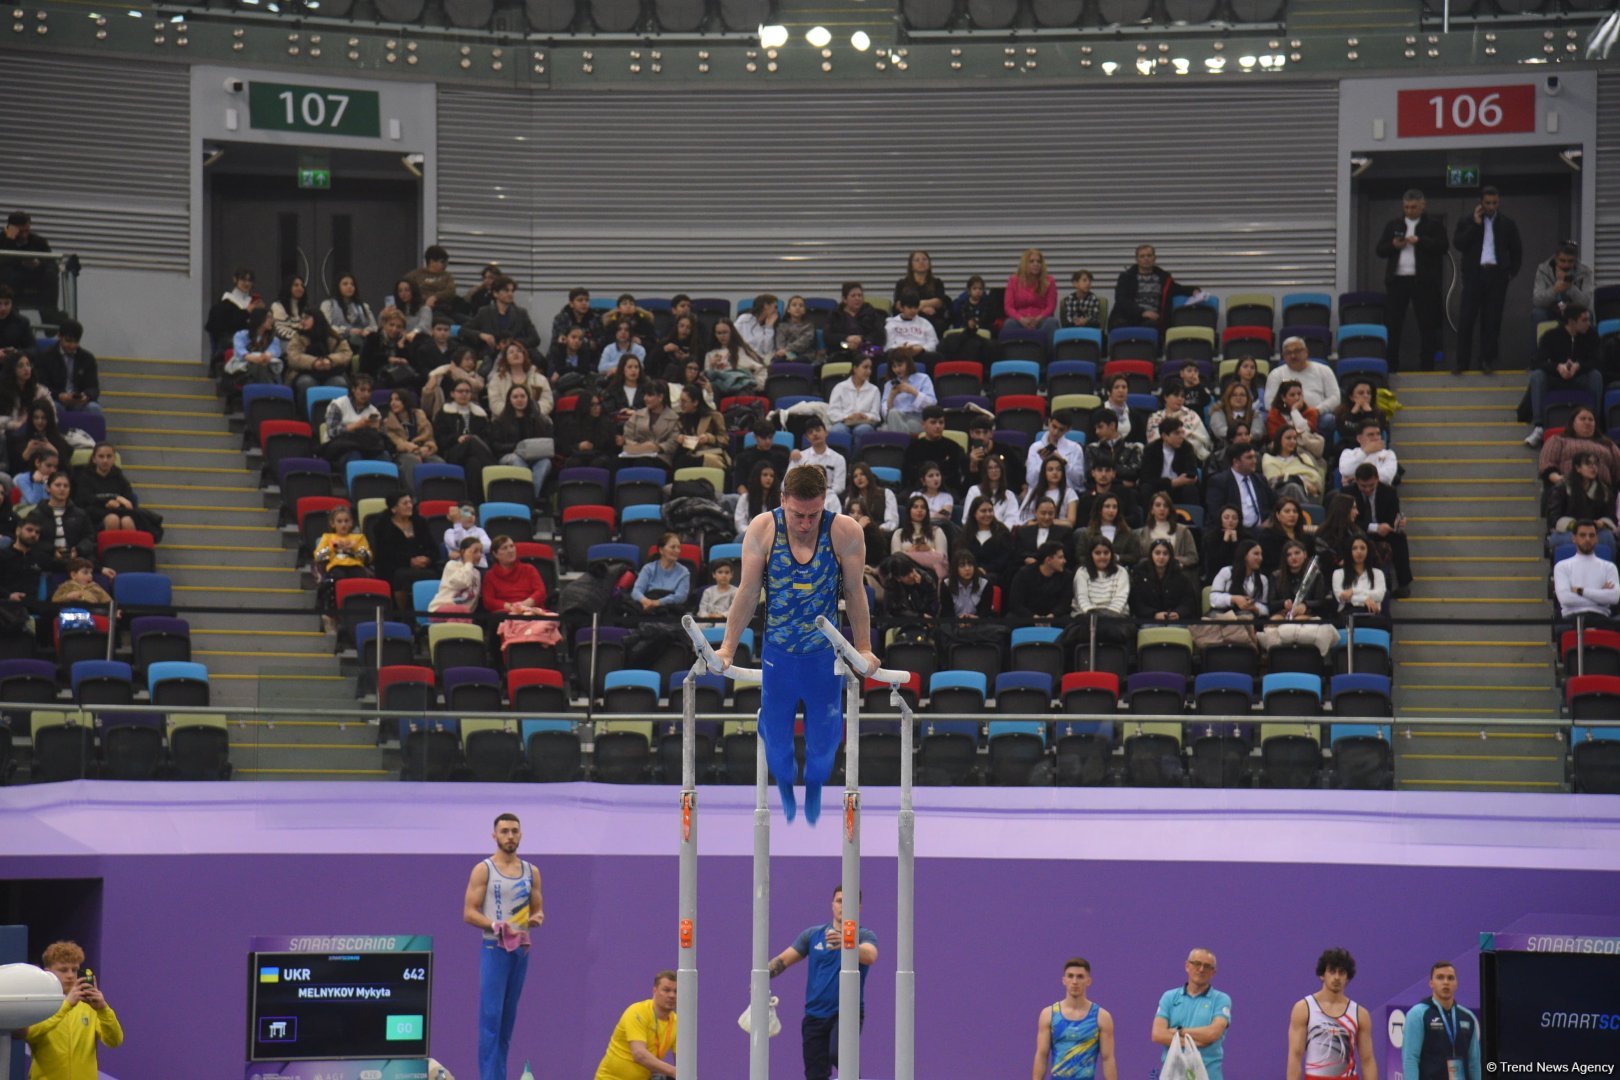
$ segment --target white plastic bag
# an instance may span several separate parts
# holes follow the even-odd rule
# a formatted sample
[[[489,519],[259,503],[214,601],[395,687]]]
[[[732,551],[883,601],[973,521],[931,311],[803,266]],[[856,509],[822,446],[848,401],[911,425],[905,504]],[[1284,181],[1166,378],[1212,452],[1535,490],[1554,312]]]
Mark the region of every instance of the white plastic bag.
[[[768,1035],[773,1038],[780,1034],[782,1026],[777,1013],[778,998],[773,995],[769,1000]],[[738,1025],[744,1032],[751,1032],[750,1019],[751,1007],[745,1007],[738,1019]]]
[[[1183,1032],[1179,1040],[1169,1047],[1160,1074],[1160,1080],[1210,1080],[1198,1047],[1190,1034]]]

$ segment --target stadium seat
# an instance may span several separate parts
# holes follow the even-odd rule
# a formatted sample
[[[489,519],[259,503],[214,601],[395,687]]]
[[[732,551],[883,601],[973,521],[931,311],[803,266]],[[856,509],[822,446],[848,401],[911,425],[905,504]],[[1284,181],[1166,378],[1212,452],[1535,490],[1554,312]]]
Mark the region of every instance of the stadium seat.
[[[1014,395],[1033,395],[1039,391],[1041,380],[1041,366],[1038,362],[1023,360],[1002,360],[991,365],[988,392],[992,398]],[[979,391],[975,390],[962,392],[976,395]]]
[[[357,503],[365,498],[388,498],[401,488],[398,466],[389,461],[354,460],[345,465],[345,483],[350,499]]]
[[[983,676],[987,684],[992,683],[1002,671],[1002,647],[997,641],[960,641],[949,644],[946,654],[946,669],[977,672]]]
[[[1221,670],[1201,672],[1193,682],[1194,710],[1197,714],[1207,716],[1242,716],[1252,712],[1254,697],[1254,682],[1252,677],[1245,673]]]
[[[1132,723],[1127,726],[1123,749],[1124,781],[1131,786],[1157,787],[1182,785],[1185,777],[1185,768],[1181,751],[1181,729],[1179,725],[1166,722]]]
[[[243,447],[258,446],[260,425],[265,421],[274,420],[296,421],[298,417],[292,389],[288,386],[272,383],[259,384],[248,384],[242,387],[242,406],[244,422],[243,437]]]
[[[1572,750],[1572,786],[1577,793],[1620,795],[1620,728],[1576,726],[1571,729],[1570,735]],[[1612,719],[1620,714],[1613,700],[1608,703],[1606,718]]]
[[[665,501],[664,488],[668,481],[668,474],[661,468],[639,466],[622,469],[614,480],[613,504],[622,516],[629,507],[646,505],[659,506]]]
[[[1281,321],[1284,327],[1304,326],[1326,328],[1330,327],[1333,302],[1332,295],[1324,293],[1293,293],[1283,295],[1281,303],[1282,310]]]
[[[563,556],[573,571],[584,571],[588,564],[587,553],[591,547],[609,541],[615,532],[616,516],[612,507],[604,505],[576,505],[567,506],[562,512],[561,523]]]
[[[209,704],[209,688],[208,671],[202,664],[190,662],[164,661],[149,665],[147,669],[148,688],[151,701],[155,706],[179,706],[204,707]]]
[[[1292,337],[1299,337],[1307,346],[1307,355],[1313,360],[1324,363],[1330,363],[1333,349],[1333,336],[1327,326],[1295,325],[1285,325],[1277,337],[1279,344]]]
[[[1127,680],[1126,698],[1129,711],[1136,715],[1162,715],[1179,714],[1184,711],[1186,691],[1186,678],[1180,674],[1162,671],[1147,671],[1131,674]]]
[[[929,718],[922,722],[915,767],[917,784],[933,786],[955,786],[975,782],[978,778],[978,751],[980,743],[980,723],[976,720],[937,720]],[[976,685],[941,687],[938,692],[945,695],[948,700],[960,692],[965,700],[978,689]],[[958,675],[978,675],[973,673],[938,672],[933,679]]]
[[[1385,323],[1387,298],[1383,292],[1350,292],[1339,295],[1339,321],[1341,325],[1366,324],[1382,325]]]
[[[1064,663],[1059,639],[1062,631],[1054,627],[1019,627],[1012,630],[1010,641],[1010,670],[1019,671],[1042,672],[1055,682],[1062,680],[1064,676]]]
[[[73,664],[81,660],[92,659],[104,659],[108,656],[109,622],[105,616],[97,614],[92,616],[89,626],[63,631],[60,617],[52,623],[58,668],[64,675],[71,671]]]
[[[315,446],[313,433],[309,424],[296,420],[266,420],[259,425],[260,446],[263,456],[263,468],[266,476],[276,476],[279,462],[289,458],[309,458],[313,456]]]
[[[1166,343],[1165,352],[1166,363],[1178,366],[1187,359],[1212,364],[1215,354],[1216,336],[1213,329],[1200,326],[1181,326],[1168,329],[1165,336]]]
[[[606,674],[625,667],[625,642],[629,632],[623,628],[611,627],[599,627],[593,640],[591,628],[586,627],[576,631],[573,656],[576,670],[576,681],[581,687],[586,686],[594,666],[595,676],[588,696],[599,699],[604,693]],[[653,688],[656,694],[656,682]]]
[[[932,374],[936,396],[940,398],[961,395],[981,395],[984,390],[984,369],[982,364],[974,361],[945,361],[936,365]]]
[[[1315,717],[1321,714],[1321,679],[1315,676],[1301,673],[1274,673],[1263,677],[1261,689],[1263,711],[1268,716],[1290,716]]]
[[[347,388],[337,386],[318,386],[310,386],[305,392],[306,417],[312,428],[318,431],[324,423],[331,402],[348,394]]]
[[[763,391],[765,397],[776,403],[785,398],[815,396],[819,390],[812,365],[780,361],[770,363]]]
[[[601,506],[609,503],[612,477],[608,470],[599,468],[572,467],[561,470],[557,476],[557,496],[559,513],[565,513],[572,506]]]
[[[499,673],[492,668],[477,666],[458,666],[444,669],[441,681],[445,700],[445,710],[455,713],[496,713],[501,711],[501,682]]]
[[[1221,336],[1221,354],[1223,359],[1230,360],[1250,357],[1257,360],[1268,358],[1274,354],[1274,336],[1269,326],[1253,325],[1228,326]]]
[[[696,709],[698,713],[714,713],[722,711],[728,682],[725,676],[705,672],[692,682],[694,688]],[[670,673],[667,683],[671,711],[684,707],[685,687],[690,678],[690,669]]]
[[[1347,359],[1369,357],[1388,360],[1388,330],[1382,323],[1342,323],[1335,337],[1336,351],[1341,362]]]
[[[1103,361],[1104,337],[1100,329],[1088,327],[1058,329],[1053,336],[1053,364],[1069,362],[1086,362],[1094,366]]]
[[[509,465],[486,466],[482,473],[483,497],[486,503],[501,503],[516,504],[527,507],[535,501],[532,471],[528,467]]]
[[[462,667],[484,668],[489,664],[484,633],[478,626],[467,623],[432,623],[426,631],[431,666],[441,676],[451,668]]]
[[[1067,715],[1080,715],[1114,717],[1118,711],[1119,689],[1119,675],[1105,671],[1068,672],[1061,677],[1060,696],[1063,713]]]
[[[1172,296],[1171,301],[1171,309],[1169,324],[1170,328],[1191,327],[1201,327],[1213,330],[1217,328],[1220,316],[1220,299],[1212,295],[1207,295],[1197,303],[1188,303],[1188,296]]]
[[[527,541],[532,539],[534,531],[533,514],[528,505],[529,499],[520,502],[484,502],[479,507],[479,524],[492,538],[503,535],[517,540]]]
[[[329,498],[332,491],[332,471],[329,463],[318,458],[288,457],[278,462],[275,473],[281,497],[279,520],[281,524],[293,524],[295,511],[305,497]]]
[[[659,539],[668,529],[663,520],[663,509],[661,505],[638,504],[626,507],[621,513],[619,534],[622,541],[639,552],[654,550]]]
[[[107,715],[101,718],[101,734],[102,756],[100,774],[101,779],[135,781],[159,779],[167,770],[167,750],[165,744],[165,724],[161,714],[126,714]]]
[[[1343,724],[1335,722],[1331,727],[1331,746],[1333,758],[1332,784],[1334,788],[1350,790],[1390,790],[1393,786],[1393,753],[1390,741],[1390,726],[1373,724]]]
[[[352,641],[357,629],[360,625],[376,623],[379,612],[386,616],[394,603],[390,584],[373,578],[345,578],[334,582],[334,592],[341,640]]]
[[[1014,394],[998,398],[995,402],[996,428],[1003,430],[1019,431],[1032,438],[1039,434],[1046,424],[1047,402],[1045,398],[1035,395]]]
[[[340,508],[353,510],[352,504],[346,498],[327,495],[310,495],[299,498],[295,510],[295,518],[300,537],[300,548],[304,557],[310,557],[321,535],[329,531],[331,514]]]
[[[73,665],[70,675],[71,688],[75,704],[81,707],[100,705],[129,705],[133,703],[135,690],[131,665],[120,661],[102,660],[81,660]]]
[[[377,671],[382,667],[408,665],[414,661],[414,640],[409,626],[402,622],[386,621],[381,624],[382,633],[379,646],[378,625],[371,621],[360,621],[354,628],[354,639],[358,660],[357,688],[360,695],[376,694]]]
[[[564,687],[564,678],[560,671],[542,668],[509,669],[506,675],[507,696],[511,711],[522,714],[553,714],[565,712],[571,707]]]
[[[35,704],[49,704],[57,701],[57,667],[51,661],[42,659],[12,659],[0,661],[0,703]]]
[[[433,669],[416,665],[384,666],[378,674],[378,705],[381,710],[422,714],[437,709],[437,695]],[[378,743],[392,742],[398,739],[399,723],[398,718],[384,717],[379,720]]]
[[[1096,363],[1088,360],[1057,360],[1048,367],[1046,373],[1048,394],[1054,398],[1070,394],[1094,394],[1098,388]]]
[[[959,670],[935,671],[929,678],[927,711],[931,713],[953,713],[962,714],[982,712],[987,695],[989,681],[982,672]]]
[[[462,759],[470,779],[479,782],[513,782],[523,779],[527,768],[518,722],[514,720],[472,719],[462,718],[459,726],[462,742]]]
[[[189,662],[191,658],[191,636],[189,624],[185,619],[163,616],[140,616],[130,620],[130,636],[132,647],[132,666],[136,675],[144,681],[146,669],[153,663],[167,661]]]
[[[1138,631],[1136,641],[1138,670],[1145,672],[1168,672],[1176,674],[1184,680],[1191,678],[1193,666],[1193,644],[1191,631],[1184,627],[1147,627]]]
[[[1044,335],[1040,330],[1026,330],[1016,325],[1009,328],[1004,328],[999,343],[1001,355],[1004,360],[1026,361],[1044,365],[1047,359],[1046,343]]]
[[[1053,699],[1053,681],[1051,676],[1043,672],[1012,671],[999,674],[994,682],[996,709],[998,713],[1043,714],[1051,711]]]
[[[1228,328],[1263,328],[1269,332],[1275,328],[1275,298],[1268,294],[1230,294],[1226,299],[1226,324]]]
[[[119,606],[125,609],[136,608],[155,613],[160,609],[172,609],[172,586],[167,574],[130,572],[117,575],[114,582],[113,595]]]
[[[890,702],[890,688],[889,684],[866,678],[863,682],[863,695],[862,714],[873,713],[895,713],[899,710]],[[899,689],[900,694],[914,713],[918,710],[921,696],[921,676],[916,671],[908,672],[908,679]]]
[[[1323,767],[1319,726],[1314,724],[1280,723],[1262,724],[1260,732],[1261,746],[1260,784],[1267,788],[1310,788],[1316,786]]]
[[[180,780],[229,780],[234,769],[229,759],[230,745],[226,717],[222,714],[175,714],[170,717],[168,737],[172,775]]]
[[[417,466],[414,473],[414,480],[416,487],[415,498],[418,503],[446,499],[464,503],[469,499],[465,471],[462,466],[452,464],[424,463]]]
[[[726,491],[725,472],[717,467],[689,466],[675,470],[673,480],[677,483],[684,483],[694,481],[705,481],[715,493],[716,499]]]
[[[652,765],[651,740],[652,721],[599,721],[593,744],[593,774],[596,781],[610,783],[643,783],[650,777]]]
[[[112,570],[117,574],[134,573],[155,573],[156,561],[153,538],[148,533],[136,530],[120,530],[108,529],[97,534],[97,560],[104,568]]]
[[[1578,675],[1593,676],[1620,676],[1620,632],[1600,629],[1589,629],[1584,632],[1584,639],[1574,630],[1565,631],[1560,637],[1560,656],[1566,678]],[[1581,646],[1577,655],[1577,641]]]
[[[521,721],[520,730],[528,766],[527,779],[536,782],[572,782],[583,777],[583,754],[580,737],[576,724],[572,721],[560,719],[529,719]]]
[[[402,739],[400,751],[401,780],[441,782],[466,778],[458,719],[436,716],[406,719],[402,723]]]
[[[1374,674],[1389,677],[1393,675],[1390,635],[1388,631],[1374,627],[1358,627],[1355,632],[1354,656],[1350,656],[1348,631],[1340,629],[1339,640],[1331,652],[1332,671],[1341,674],[1350,672],[1352,660],[1354,672],[1358,674]]]
[[[1040,721],[992,720],[987,724],[988,770],[990,783],[1000,786],[1028,786],[1050,783],[1050,773],[1040,767],[1045,764],[1046,738],[1046,724]]]
[[[87,713],[37,710],[32,713],[30,724],[33,753],[31,777],[35,783],[94,778],[98,768],[94,723]]]
[[[1157,359],[1159,351],[1159,335],[1156,330],[1144,327],[1122,327],[1109,332],[1107,339],[1109,364],[1104,367],[1104,380],[1112,376],[1112,364],[1122,361],[1135,361],[1149,363],[1148,371],[1142,373],[1150,382],[1143,384],[1132,383],[1132,392],[1146,392],[1151,389],[1151,362]]]

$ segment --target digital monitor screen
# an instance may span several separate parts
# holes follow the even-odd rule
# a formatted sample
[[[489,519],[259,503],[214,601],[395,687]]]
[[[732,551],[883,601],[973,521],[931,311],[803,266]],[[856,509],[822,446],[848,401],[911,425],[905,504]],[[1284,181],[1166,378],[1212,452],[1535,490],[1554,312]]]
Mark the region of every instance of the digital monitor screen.
[[[249,994],[248,1061],[271,1061],[422,1058],[428,1057],[432,962],[431,952],[250,952],[249,957]]]
[[[1567,1063],[1613,1063],[1620,1060],[1620,955],[1502,951],[1494,954],[1494,1032],[1487,1031],[1486,1048],[1495,1059],[1505,1064]]]

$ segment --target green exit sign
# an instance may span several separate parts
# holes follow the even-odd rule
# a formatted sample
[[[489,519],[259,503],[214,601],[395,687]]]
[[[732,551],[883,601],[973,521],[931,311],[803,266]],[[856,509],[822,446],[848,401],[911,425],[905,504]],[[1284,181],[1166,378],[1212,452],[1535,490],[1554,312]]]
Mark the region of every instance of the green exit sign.
[[[331,189],[331,173],[329,168],[299,168],[298,173],[298,185],[299,189],[327,190]]]
[[[306,133],[380,138],[380,95],[375,91],[339,89],[260,82],[251,82],[248,87],[250,127],[260,129]]]
[[[1446,176],[1446,187],[1451,188],[1476,188],[1480,186],[1479,168],[1475,166],[1448,166]]]

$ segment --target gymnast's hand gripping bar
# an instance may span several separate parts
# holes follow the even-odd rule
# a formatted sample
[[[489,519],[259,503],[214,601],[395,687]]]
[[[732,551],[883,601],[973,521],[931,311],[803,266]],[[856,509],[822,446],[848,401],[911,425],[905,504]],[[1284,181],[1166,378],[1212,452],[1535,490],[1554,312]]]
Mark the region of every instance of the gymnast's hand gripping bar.
[[[817,629],[827,638],[850,671],[865,678],[895,686],[908,682],[911,676],[908,672],[879,668],[869,671],[864,670],[867,661],[828,619],[818,615],[816,622]]]
[[[762,669],[739,667],[735,665],[722,666],[718,657],[691,615],[685,615],[682,619],[682,625],[690,639],[697,654],[711,673],[746,682],[760,682],[762,678]]]

